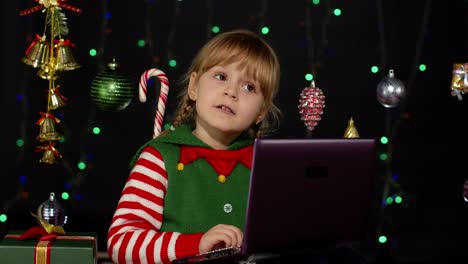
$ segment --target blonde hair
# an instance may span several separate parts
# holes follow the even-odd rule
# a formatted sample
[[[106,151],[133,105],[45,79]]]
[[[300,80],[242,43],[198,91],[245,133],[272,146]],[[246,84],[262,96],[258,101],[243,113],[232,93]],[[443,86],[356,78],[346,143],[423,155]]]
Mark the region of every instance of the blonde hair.
[[[267,114],[262,122],[257,125],[253,124],[250,131],[254,137],[258,137],[263,136],[273,131],[279,120],[281,113],[274,103],[275,97],[278,91],[280,79],[280,68],[277,56],[273,48],[256,34],[247,30],[239,29],[222,33],[214,37],[209,41],[199,50],[187,72],[182,80],[183,89],[180,95],[179,107],[176,112],[173,127],[176,127],[184,123],[188,123],[193,124],[196,115],[195,110],[195,101],[191,100],[188,95],[188,84],[192,73],[195,72],[200,76],[211,68],[217,65],[226,65],[235,62],[240,62],[240,67],[245,68],[249,76],[255,79],[259,82],[264,98],[264,106]]]

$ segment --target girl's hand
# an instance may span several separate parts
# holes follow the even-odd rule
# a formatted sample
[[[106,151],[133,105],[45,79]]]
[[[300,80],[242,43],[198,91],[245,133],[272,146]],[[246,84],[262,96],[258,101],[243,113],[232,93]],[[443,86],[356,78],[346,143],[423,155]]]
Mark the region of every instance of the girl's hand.
[[[199,244],[199,252],[204,253],[215,249],[227,247],[234,247],[232,246],[240,247],[242,243],[243,235],[242,231],[236,226],[222,224],[218,224],[206,232],[202,237]]]

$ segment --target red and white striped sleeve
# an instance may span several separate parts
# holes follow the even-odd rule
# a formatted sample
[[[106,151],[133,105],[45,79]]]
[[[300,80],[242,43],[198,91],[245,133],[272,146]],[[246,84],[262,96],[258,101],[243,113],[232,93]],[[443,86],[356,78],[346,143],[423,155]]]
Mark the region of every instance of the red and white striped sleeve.
[[[168,178],[163,159],[161,155],[155,148],[149,146],[144,148],[136,162],[123,189],[108,232],[107,241],[108,253],[114,263],[169,263],[174,259],[199,253],[198,248],[202,233],[192,234],[183,234],[176,232],[160,232],[163,219],[164,199],[167,186]]]

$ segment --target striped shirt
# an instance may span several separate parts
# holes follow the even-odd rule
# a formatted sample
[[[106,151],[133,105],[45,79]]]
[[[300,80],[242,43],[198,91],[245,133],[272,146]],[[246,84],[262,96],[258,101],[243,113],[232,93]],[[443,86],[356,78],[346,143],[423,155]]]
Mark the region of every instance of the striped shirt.
[[[161,154],[150,145],[143,149],[136,162],[123,189],[109,229],[107,240],[108,254],[115,263],[169,263],[175,259],[199,253],[198,245],[203,233],[189,234],[183,234],[176,232],[160,232],[163,219],[164,199],[166,192],[168,177]]]

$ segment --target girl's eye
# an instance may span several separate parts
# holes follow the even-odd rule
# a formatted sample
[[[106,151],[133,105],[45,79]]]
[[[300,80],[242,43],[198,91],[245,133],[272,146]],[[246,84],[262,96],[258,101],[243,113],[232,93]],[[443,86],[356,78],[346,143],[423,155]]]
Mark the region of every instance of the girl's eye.
[[[226,76],[224,74],[220,73],[216,73],[214,77],[216,78],[214,79],[222,80],[226,80]]]
[[[253,92],[255,91],[255,87],[251,84],[248,83],[243,85],[243,89],[247,90],[245,91]]]

